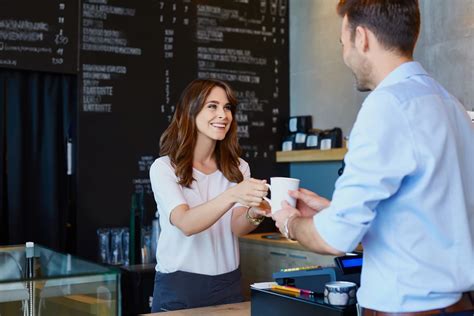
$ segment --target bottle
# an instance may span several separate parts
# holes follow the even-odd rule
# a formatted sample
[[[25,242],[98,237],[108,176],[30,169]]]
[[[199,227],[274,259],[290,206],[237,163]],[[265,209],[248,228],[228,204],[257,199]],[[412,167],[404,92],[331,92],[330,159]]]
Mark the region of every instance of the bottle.
[[[136,231],[140,232],[140,235],[137,234],[136,246],[139,250],[136,255],[138,263],[148,263],[149,257],[150,247],[145,246],[146,243],[147,229],[144,222],[145,218],[144,194],[143,190],[138,193],[138,211],[137,211],[135,224],[136,226]],[[150,245],[150,236],[148,236],[148,245]]]
[[[160,232],[159,215],[158,209],[155,214],[155,217],[152,222],[152,226],[151,253],[151,257],[152,261],[156,262],[156,253],[158,242]]]
[[[129,261],[130,265],[136,264],[135,263],[135,241],[136,237],[135,224],[135,215],[137,208],[137,204],[136,197],[135,193],[132,194],[131,203],[130,217],[129,240]]]
[[[25,277],[29,279],[33,279],[34,277],[34,242],[26,242],[25,245],[26,266],[26,270]]]
[[[123,263],[125,266],[129,266],[130,264],[130,255],[129,257],[130,249],[130,228],[128,227],[124,227],[123,230],[122,238],[123,256]]]
[[[130,245],[129,243],[130,251],[129,249],[130,263],[131,265],[140,263],[141,253],[141,222],[142,218],[141,213],[144,210],[143,205],[143,195],[140,195],[135,192],[132,196],[132,202],[130,218]]]
[[[34,279],[41,276],[39,272],[40,272],[39,258],[36,258],[35,251],[34,242],[26,242],[25,245],[26,267],[26,273],[25,277],[28,279],[26,283],[28,291],[28,303],[26,309],[26,315],[36,315],[35,310],[36,302],[35,304],[36,294],[36,287]]]
[[[31,279],[37,279],[42,277],[40,257],[36,254],[35,253],[35,247],[34,242],[26,242],[25,245],[26,267],[26,273],[25,277]]]

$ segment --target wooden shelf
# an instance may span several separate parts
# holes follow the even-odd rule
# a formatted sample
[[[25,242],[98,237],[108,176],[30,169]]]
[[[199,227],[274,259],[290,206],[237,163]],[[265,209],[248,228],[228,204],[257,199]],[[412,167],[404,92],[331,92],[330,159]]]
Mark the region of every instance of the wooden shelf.
[[[313,149],[309,150],[278,151],[276,153],[276,162],[298,162],[321,161],[343,161],[344,157],[347,152],[347,148],[334,148],[336,149],[322,150],[317,150]]]

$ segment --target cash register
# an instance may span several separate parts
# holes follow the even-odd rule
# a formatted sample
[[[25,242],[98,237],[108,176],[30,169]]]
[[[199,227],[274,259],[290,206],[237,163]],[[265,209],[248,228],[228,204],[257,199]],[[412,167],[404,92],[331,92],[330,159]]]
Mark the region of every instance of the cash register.
[[[336,306],[325,303],[323,294],[326,283],[336,281],[349,281],[360,285],[360,276],[362,265],[362,253],[357,252],[348,254],[335,258],[334,266],[314,266],[298,267],[283,269],[277,272],[273,273],[273,279],[279,285],[293,287],[299,289],[305,289],[299,294],[281,292],[270,288],[266,289],[261,289],[251,288],[251,315],[270,315],[274,316],[293,315],[321,315],[348,316],[357,315],[356,305],[342,306]]]

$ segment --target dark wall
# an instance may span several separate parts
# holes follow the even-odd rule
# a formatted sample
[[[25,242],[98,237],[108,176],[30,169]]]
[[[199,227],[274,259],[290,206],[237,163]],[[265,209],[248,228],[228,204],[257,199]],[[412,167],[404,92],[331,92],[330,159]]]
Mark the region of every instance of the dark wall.
[[[68,46],[75,42],[77,47],[71,57],[63,59],[66,69],[43,63],[44,67],[66,72],[76,68],[79,79],[79,106],[76,154],[77,214],[77,254],[96,260],[96,230],[100,227],[128,226],[131,194],[135,192],[145,192],[146,216],[150,219],[155,210],[148,174],[149,166],[159,154],[158,142],[161,134],[167,126],[174,110],[174,105],[181,91],[192,80],[201,76],[226,80],[236,91],[240,103],[236,117],[239,124],[239,139],[244,151],[243,156],[250,164],[253,177],[268,178],[274,175],[289,175],[288,166],[275,163],[275,151],[279,150],[285,122],[289,114],[288,23],[288,5],[286,0],[213,1],[209,0],[193,1],[121,0],[110,3],[106,0],[82,0],[76,7],[77,27],[61,33],[68,35]],[[39,61],[29,64],[21,63],[21,55],[14,66],[34,67]],[[49,0],[51,8],[64,8],[60,2]],[[268,222],[262,229],[273,229],[273,224]],[[59,34],[52,18],[50,25]],[[54,41],[48,42],[51,47],[57,45]]]

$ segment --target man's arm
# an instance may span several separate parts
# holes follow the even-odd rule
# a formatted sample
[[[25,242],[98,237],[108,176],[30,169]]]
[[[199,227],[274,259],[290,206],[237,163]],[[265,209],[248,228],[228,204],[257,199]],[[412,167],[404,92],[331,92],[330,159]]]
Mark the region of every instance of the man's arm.
[[[344,255],[344,253],[337,250],[332,247],[324,241],[316,229],[314,225],[313,218],[307,218],[296,216],[292,216],[289,220],[287,224],[288,228],[288,236],[290,239],[294,239],[298,241],[301,245],[310,250],[317,253],[324,254],[333,255],[337,256]]]
[[[343,253],[333,248],[324,241],[316,229],[313,220],[313,216],[307,217],[302,216],[302,214],[298,209],[291,207],[285,200],[282,204],[282,209],[273,214],[272,217],[275,221],[275,225],[279,228],[280,232],[285,235],[288,234],[288,238],[298,241],[301,245],[310,250],[321,254],[338,255],[342,255]]]

